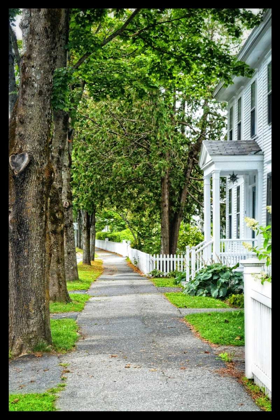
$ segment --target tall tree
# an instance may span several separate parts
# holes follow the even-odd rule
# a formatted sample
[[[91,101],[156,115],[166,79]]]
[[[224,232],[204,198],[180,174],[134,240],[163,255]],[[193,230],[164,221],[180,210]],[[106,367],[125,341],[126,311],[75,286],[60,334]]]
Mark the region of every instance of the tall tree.
[[[23,9],[22,29],[23,35],[23,53],[21,65],[21,78],[18,99],[12,113],[9,136],[9,296],[9,348],[14,356],[28,352],[41,342],[51,344],[49,311],[49,298],[47,276],[47,257],[49,253],[47,237],[47,203],[51,180],[51,172],[49,151],[51,132],[51,100],[54,70],[61,26],[64,20],[64,9]]]
[[[48,206],[48,216],[49,224],[48,224],[50,239],[50,247],[51,253],[50,258],[49,285],[50,300],[54,302],[58,301],[63,302],[71,302],[67,287],[65,272],[64,232],[65,218],[62,197],[62,188],[63,180],[62,176],[63,160],[68,138],[68,125],[69,117],[67,112],[57,106],[56,100],[57,98],[54,93],[53,108],[53,133],[51,147],[51,164],[53,173]],[[64,71],[67,65],[67,51],[66,46],[68,41],[69,21],[69,9],[63,9],[62,13],[63,17],[61,20],[59,42],[57,46],[56,61],[56,75],[59,76],[59,72]],[[59,77],[56,77],[54,83],[57,87]],[[60,83],[59,88],[63,88]]]

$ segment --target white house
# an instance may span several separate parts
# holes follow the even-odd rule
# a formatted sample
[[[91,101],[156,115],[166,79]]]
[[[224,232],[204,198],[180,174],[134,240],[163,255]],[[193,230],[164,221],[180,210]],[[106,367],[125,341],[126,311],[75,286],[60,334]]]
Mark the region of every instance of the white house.
[[[255,70],[253,78],[241,77],[234,77],[232,85],[225,87],[221,81],[215,90],[214,97],[219,101],[226,101],[228,105],[228,126],[227,141],[216,140],[203,142],[200,155],[199,164],[204,173],[204,242],[189,251],[192,263],[191,278],[203,266],[213,260],[233,265],[249,256],[248,251],[243,247],[242,242],[250,242],[255,245],[262,239],[254,237],[254,232],[246,226],[244,219],[246,216],[256,218],[262,226],[270,223],[270,215],[267,211],[266,206],[271,204],[271,184],[272,180],[271,155],[271,130],[272,126],[271,107],[272,94],[271,75],[271,9],[268,10],[261,24],[253,30],[238,55],[238,59],[247,63]],[[227,177],[226,198],[226,239],[221,239],[220,230],[220,177]],[[211,207],[210,202],[211,186],[212,177],[213,223],[213,231],[211,236]]]

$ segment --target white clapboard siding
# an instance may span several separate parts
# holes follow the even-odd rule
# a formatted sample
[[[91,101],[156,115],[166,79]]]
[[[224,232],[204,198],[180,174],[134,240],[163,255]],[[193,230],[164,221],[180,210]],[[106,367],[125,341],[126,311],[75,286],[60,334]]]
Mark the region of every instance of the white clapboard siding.
[[[262,201],[262,209],[261,216],[259,221],[261,225],[266,225],[266,207],[267,185],[267,175],[271,170],[271,132],[272,126],[267,123],[268,114],[267,97],[267,66],[271,60],[271,53],[268,52],[252,78],[247,81],[241,91],[234,92],[232,99],[229,99],[228,106],[228,113],[231,106],[234,106],[233,119],[233,140],[237,140],[237,101],[241,94],[242,100],[242,140],[251,140],[250,131],[251,109],[251,85],[255,80],[256,84],[256,137],[254,137],[262,149],[264,156]],[[247,230],[243,220],[245,216],[251,217],[250,210],[250,206],[248,202],[248,186],[245,192],[243,181],[241,184],[241,234],[246,236]],[[232,222],[233,238],[236,238],[236,185],[233,186],[233,203]],[[229,233],[228,224],[228,202],[226,208],[226,232],[227,238]],[[228,200],[228,189],[232,184],[227,183],[227,202]]]

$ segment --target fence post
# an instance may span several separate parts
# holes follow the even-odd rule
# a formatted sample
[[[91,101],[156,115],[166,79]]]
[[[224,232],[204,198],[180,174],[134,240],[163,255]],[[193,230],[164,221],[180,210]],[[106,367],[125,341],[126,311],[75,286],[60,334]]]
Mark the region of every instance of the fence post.
[[[245,376],[248,378],[253,378],[252,366],[254,359],[254,331],[255,329],[253,315],[252,285],[252,281],[254,281],[254,277],[251,275],[259,274],[262,270],[264,263],[254,256],[253,258],[248,259],[239,262],[244,266],[244,308],[245,330],[246,343],[245,348]]]
[[[186,246],[186,281],[189,282],[190,278],[190,246]]]
[[[191,279],[193,279],[195,275],[195,269],[196,259],[195,248],[193,247],[191,251]]]

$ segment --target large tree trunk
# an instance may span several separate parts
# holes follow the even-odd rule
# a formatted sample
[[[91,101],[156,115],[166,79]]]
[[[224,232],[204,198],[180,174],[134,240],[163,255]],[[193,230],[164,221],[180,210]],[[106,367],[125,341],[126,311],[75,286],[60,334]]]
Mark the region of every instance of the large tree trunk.
[[[58,301],[67,303],[71,301],[67,288],[65,272],[64,237],[64,209],[62,201],[62,175],[63,155],[67,141],[68,135],[68,114],[64,111],[59,109],[54,111],[54,119],[53,117],[54,130],[52,142],[51,156],[53,171],[53,182],[51,187],[49,203],[49,224],[51,247],[51,257],[49,277],[49,284],[50,300],[54,302]],[[67,64],[67,53],[66,46],[68,41],[69,19],[69,10],[63,10],[64,16],[63,25],[61,25],[59,44],[57,50],[57,55],[56,68],[64,68]]]
[[[169,233],[170,235],[169,226],[170,211],[169,206],[169,171],[167,170],[165,175],[161,180],[161,254],[165,254],[166,255],[170,254],[170,250],[169,246],[170,242],[170,238]]]
[[[62,201],[62,174],[63,154],[68,136],[68,114],[62,110],[54,110],[54,131],[52,145],[52,163],[54,174],[53,182],[50,193],[49,210],[49,224],[51,244],[51,260],[49,277],[50,291],[50,301],[70,302],[71,300],[67,290],[65,271],[64,238],[64,209]],[[57,53],[58,53],[56,68],[66,67],[67,63],[67,52],[65,48],[68,38],[68,30],[69,12],[65,10],[64,25],[61,29],[61,35]]]
[[[65,147],[63,165],[63,188],[62,192],[64,211],[64,236],[65,258],[65,272],[67,281],[73,281],[78,279],[78,272],[76,254],[75,240],[73,222],[73,212],[72,197],[72,193],[70,185],[71,173],[70,174],[71,166],[71,149],[72,151],[71,143],[72,141],[71,136],[68,136],[68,140]]]
[[[95,226],[96,222],[95,211],[95,207],[91,216],[91,220],[90,237],[90,253],[91,261],[94,261],[95,259],[95,235],[96,231]]]
[[[91,265],[90,252],[90,216],[88,212],[86,211],[82,211],[83,219],[83,264]]]
[[[22,30],[23,30],[24,52],[21,65],[21,79],[18,99],[11,117],[9,138],[10,143],[9,148],[9,255],[9,347],[13,355],[23,354],[31,350],[40,343],[51,344],[48,283],[46,270],[48,245],[47,236],[47,205],[52,173],[49,158],[49,151],[51,116],[51,101],[52,87],[60,25],[63,18],[63,9],[23,9]]]
[[[13,35],[13,31],[11,27],[11,25],[9,25],[9,112],[10,118],[17,99],[17,87],[16,83],[14,66],[15,60],[15,54],[13,50],[13,38],[12,40]]]
[[[82,249],[82,220],[81,209],[80,211],[79,209],[77,218],[78,228],[77,243],[77,247],[81,249]]]
[[[180,207],[179,211],[172,215],[172,220],[170,223],[170,251],[172,254],[176,254],[180,226],[183,219],[190,185],[191,175],[198,157],[201,147],[202,141],[204,140],[205,136],[208,115],[209,111],[208,106],[208,102],[209,101],[205,100],[204,105],[204,109],[203,114],[201,118],[201,129],[200,134],[196,142],[191,146],[188,157],[185,174],[185,183],[182,189],[180,197]]]

